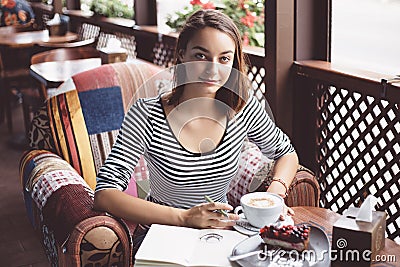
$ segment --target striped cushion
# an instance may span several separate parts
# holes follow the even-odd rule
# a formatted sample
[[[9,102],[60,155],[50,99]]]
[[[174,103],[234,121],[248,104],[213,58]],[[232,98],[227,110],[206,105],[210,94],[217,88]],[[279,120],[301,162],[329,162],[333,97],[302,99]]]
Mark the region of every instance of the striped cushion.
[[[89,138],[86,127],[85,122],[81,108],[79,104],[79,100],[77,91],[70,91],[52,98],[48,102],[50,124],[52,129],[55,146],[59,155],[62,155],[63,158],[72,165],[79,175],[81,175],[92,189],[94,189],[96,184],[95,180],[96,176],[94,161],[92,156]]]
[[[168,81],[172,75],[166,71],[160,72],[161,68],[139,60],[133,62],[109,64],[75,75],[69,83],[69,87],[73,86],[77,90],[65,90],[48,100],[48,112],[55,145],[58,154],[71,164],[89,185],[94,190],[96,174],[110,152],[123,120],[124,115],[132,104],[137,98],[154,96],[159,93],[160,81]],[[140,160],[133,176],[138,180],[147,179],[147,167],[144,160]]]

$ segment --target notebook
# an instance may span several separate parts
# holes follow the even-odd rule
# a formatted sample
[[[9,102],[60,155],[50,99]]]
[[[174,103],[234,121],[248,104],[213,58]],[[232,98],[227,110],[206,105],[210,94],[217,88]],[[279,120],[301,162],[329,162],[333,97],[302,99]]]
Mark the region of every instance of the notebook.
[[[227,257],[231,255],[234,247],[239,243],[248,237],[247,236],[232,230],[214,229],[198,229],[183,227],[153,224],[145,238],[136,255],[135,267],[148,266],[232,266]]]

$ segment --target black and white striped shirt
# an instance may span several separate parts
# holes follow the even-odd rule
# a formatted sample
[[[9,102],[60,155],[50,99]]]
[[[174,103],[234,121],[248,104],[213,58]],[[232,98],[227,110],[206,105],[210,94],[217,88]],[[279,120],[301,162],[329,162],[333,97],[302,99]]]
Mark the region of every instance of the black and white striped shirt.
[[[295,151],[289,139],[273,122],[259,102],[252,95],[242,110],[233,116],[227,123],[225,132],[220,142],[213,151],[206,153],[193,153],[182,147],[169,126],[161,101],[161,96],[139,100],[131,108],[126,115],[117,139],[110,154],[98,173],[96,191],[111,188],[126,190],[130,178],[141,155],[144,155],[149,171],[150,187],[149,200],[178,208],[188,208],[204,202],[204,195],[209,195],[214,201],[226,202],[226,195],[229,184],[237,172],[241,148],[246,137],[258,146],[264,155],[271,159],[277,159],[286,154]]]

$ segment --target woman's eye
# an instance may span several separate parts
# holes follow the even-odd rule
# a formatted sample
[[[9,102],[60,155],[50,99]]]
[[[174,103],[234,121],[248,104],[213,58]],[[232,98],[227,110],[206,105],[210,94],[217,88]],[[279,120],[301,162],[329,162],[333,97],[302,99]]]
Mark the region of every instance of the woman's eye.
[[[195,54],[195,57],[198,59],[202,59],[200,60],[206,59],[205,55],[203,54],[197,53],[199,54]]]
[[[226,56],[222,57],[221,56],[221,61],[224,63],[228,63],[230,60],[230,58]]]

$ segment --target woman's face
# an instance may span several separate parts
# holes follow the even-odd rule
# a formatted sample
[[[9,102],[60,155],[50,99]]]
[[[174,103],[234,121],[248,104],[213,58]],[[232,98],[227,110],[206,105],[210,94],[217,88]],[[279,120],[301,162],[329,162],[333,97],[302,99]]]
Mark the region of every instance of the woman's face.
[[[185,88],[191,87],[193,84],[199,90],[206,90],[206,93],[211,93],[215,94],[218,89],[227,81],[231,72],[235,54],[236,44],[230,36],[223,32],[210,27],[207,27],[196,32],[187,45],[186,49],[180,53],[180,61],[185,64],[186,77],[184,80],[186,81]]]

